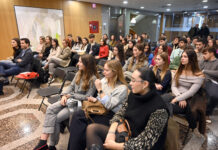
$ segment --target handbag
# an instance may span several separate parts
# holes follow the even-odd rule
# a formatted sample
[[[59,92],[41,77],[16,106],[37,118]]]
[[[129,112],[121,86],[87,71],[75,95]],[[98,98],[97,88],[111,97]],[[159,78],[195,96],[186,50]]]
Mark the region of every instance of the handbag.
[[[129,124],[127,120],[125,119],[120,119],[118,123],[118,124],[115,134],[115,141],[118,143],[122,143],[128,141],[131,136],[131,132]]]
[[[91,120],[93,122],[94,122],[92,118],[91,119],[90,114],[99,115],[104,115],[108,113],[107,109],[105,108],[103,104],[99,101],[93,102],[87,101],[83,101],[82,108],[85,113],[86,117],[87,118]]]

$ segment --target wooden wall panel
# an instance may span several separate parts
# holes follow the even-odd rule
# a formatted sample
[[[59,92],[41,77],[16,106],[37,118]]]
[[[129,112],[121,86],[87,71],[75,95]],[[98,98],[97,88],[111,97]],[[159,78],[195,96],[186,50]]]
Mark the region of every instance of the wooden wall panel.
[[[99,27],[100,25],[99,34],[96,34],[96,40],[99,41],[101,37],[101,26],[102,20],[101,9],[101,5],[97,5],[97,8],[95,9],[92,8],[90,3],[79,2],[63,0],[0,0],[0,22],[1,20],[0,27],[0,60],[7,58],[7,57],[12,55],[11,40],[14,37],[18,37],[18,32],[15,15],[14,8],[15,4],[17,6],[37,7],[41,8],[62,9],[64,13],[64,17],[65,35],[69,33],[73,34],[74,39],[77,35],[84,37],[89,35],[89,21],[99,21]]]
[[[82,37],[88,37],[89,33],[89,21],[99,21],[99,32],[100,33],[96,34],[96,41],[100,41],[101,35],[102,34],[101,29],[102,24],[101,5],[97,5],[97,8],[94,9],[92,8],[90,3],[84,3],[72,1],[65,1],[63,6],[64,12],[65,31],[66,35],[69,33],[72,33],[74,38],[79,35]]]

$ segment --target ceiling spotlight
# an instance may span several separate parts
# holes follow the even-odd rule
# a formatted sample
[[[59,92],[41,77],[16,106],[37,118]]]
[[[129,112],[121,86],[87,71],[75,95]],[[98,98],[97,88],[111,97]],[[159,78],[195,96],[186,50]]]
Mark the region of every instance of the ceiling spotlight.
[[[137,14],[140,12],[138,11],[134,12]]]
[[[207,9],[209,7],[207,6],[203,6],[204,9]]]
[[[187,11],[185,11],[184,14],[187,14]]]
[[[218,12],[218,10],[215,11]]]
[[[128,4],[128,1],[123,1],[123,4]]]
[[[140,9],[144,9],[143,5],[142,7],[141,5]]]
[[[209,1],[207,0],[202,0],[203,3],[207,3]]]
[[[172,6],[172,4],[168,3],[167,6]]]
[[[167,8],[169,9],[166,9],[167,12],[171,11],[171,9]]]

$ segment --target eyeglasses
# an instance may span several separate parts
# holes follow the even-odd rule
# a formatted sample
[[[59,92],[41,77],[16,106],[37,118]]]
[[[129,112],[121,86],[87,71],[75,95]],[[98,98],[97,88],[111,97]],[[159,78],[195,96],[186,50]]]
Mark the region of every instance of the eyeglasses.
[[[144,82],[144,80],[136,80],[132,78],[131,81],[131,82],[135,83],[136,82]]]

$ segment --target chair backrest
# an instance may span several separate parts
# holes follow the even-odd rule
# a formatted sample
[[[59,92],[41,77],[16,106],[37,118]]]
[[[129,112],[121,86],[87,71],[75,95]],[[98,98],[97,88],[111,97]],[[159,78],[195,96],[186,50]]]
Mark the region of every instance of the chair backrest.
[[[66,75],[65,71],[58,68],[56,68],[54,72],[54,75],[52,76],[57,77],[61,79],[64,80],[64,79]]]
[[[66,81],[72,81],[75,75],[75,73],[73,72],[67,72],[66,76],[65,76],[60,89],[59,93],[61,93],[65,84]]]

